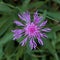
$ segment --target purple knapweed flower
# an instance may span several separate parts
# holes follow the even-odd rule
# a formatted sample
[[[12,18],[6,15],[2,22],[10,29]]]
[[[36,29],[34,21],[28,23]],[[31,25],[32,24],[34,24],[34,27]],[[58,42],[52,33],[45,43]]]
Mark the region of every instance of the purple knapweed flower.
[[[45,24],[46,26],[47,20],[41,23],[41,20],[43,20],[43,17],[42,16],[38,16],[38,13],[36,11],[33,16],[34,18],[32,23],[31,21],[30,14],[27,10],[27,12],[25,12],[22,14],[18,14],[19,18],[26,22],[26,24],[22,24],[22,23],[16,20],[13,22],[18,26],[23,26],[23,28],[21,29],[16,29],[11,31],[15,34],[12,36],[14,36],[13,40],[19,39],[20,37],[24,35],[25,36],[27,37],[23,38],[25,39],[20,42],[21,46],[24,46],[29,38],[29,45],[31,49],[36,49],[37,45],[34,39],[36,38],[37,39],[39,44],[43,45],[42,37],[43,38],[47,38],[46,34],[44,33],[46,32],[50,32],[52,30],[49,28],[44,28]]]

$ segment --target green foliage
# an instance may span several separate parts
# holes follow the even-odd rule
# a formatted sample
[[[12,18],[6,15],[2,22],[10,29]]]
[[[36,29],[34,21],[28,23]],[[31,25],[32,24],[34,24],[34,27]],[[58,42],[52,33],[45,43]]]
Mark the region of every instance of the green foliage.
[[[43,1],[38,0],[0,0],[0,60],[60,60],[60,0],[51,0],[53,1],[45,0],[46,1],[42,0]],[[52,29],[50,33],[46,33],[48,37],[47,39],[42,39],[44,43],[44,45],[42,46],[38,45],[36,50],[31,50],[29,46],[29,43],[27,42],[26,46],[20,46],[19,42],[20,42],[26,37],[24,36],[19,39],[15,41],[13,41],[13,33],[10,31],[12,30],[16,28],[18,28],[14,25],[13,21],[14,23],[14,20],[18,20],[17,19],[21,21],[18,16],[18,13],[20,13],[24,11],[28,11],[26,10],[30,11],[31,15],[31,17],[33,13],[38,10],[39,15],[43,15],[44,17],[43,21],[44,20],[47,19],[48,21],[47,26],[51,28]]]
[[[60,17],[58,16],[60,16],[60,12],[48,12],[47,14],[49,18],[50,16],[52,20],[53,19],[57,21],[60,21]]]
[[[55,2],[59,4],[60,4],[60,0],[52,0]]]
[[[8,5],[2,2],[0,4],[0,12],[2,12],[6,13],[4,12],[9,13],[7,12],[11,13],[11,9],[7,6]]]

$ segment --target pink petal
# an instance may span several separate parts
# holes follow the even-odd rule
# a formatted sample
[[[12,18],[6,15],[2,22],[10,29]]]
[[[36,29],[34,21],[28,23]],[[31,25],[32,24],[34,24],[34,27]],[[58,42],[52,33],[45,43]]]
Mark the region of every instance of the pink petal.
[[[47,20],[43,22],[40,24],[40,27],[42,27],[46,25],[47,21]]]
[[[14,40],[18,39],[23,35],[15,35],[13,39]]]
[[[24,26],[22,23],[16,20],[13,22],[18,26]]]
[[[23,31],[24,30],[16,29],[11,31],[14,33],[13,36],[14,37],[13,40],[18,39],[23,35],[21,34]]]
[[[10,30],[14,33],[19,34],[23,32],[24,31],[20,29],[16,29],[14,30]]]
[[[37,10],[34,14],[34,23],[37,24],[44,18],[42,16],[38,16]]]
[[[30,23],[30,14],[27,10],[27,12],[23,12],[22,14],[18,14],[19,18],[20,18],[28,23]]]
[[[37,44],[36,43],[34,40],[34,39],[31,38],[30,43],[31,50],[32,49],[36,49]]]
[[[49,28],[45,28],[41,30],[45,32],[50,32],[52,30]]]
[[[41,38],[37,38],[39,43],[39,44],[43,45],[43,40],[42,42]]]
[[[43,40],[42,42],[40,34],[39,32],[36,36],[38,40],[39,44],[43,45]]]
[[[44,33],[40,33],[40,36],[44,38],[48,38],[46,34]]]
[[[25,45],[27,41],[27,37],[22,41],[20,42],[21,46],[24,46]]]

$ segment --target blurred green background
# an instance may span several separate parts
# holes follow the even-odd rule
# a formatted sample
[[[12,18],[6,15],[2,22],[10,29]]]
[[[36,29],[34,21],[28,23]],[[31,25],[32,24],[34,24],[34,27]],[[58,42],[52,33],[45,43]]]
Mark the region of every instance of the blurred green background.
[[[0,0],[0,60],[60,60],[60,0]],[[13,41],[13,35],[11,31],[11,30],[16,28],[18,27],[14,25],[13,21],[17,19],[18,20],[20,20],[18,16],[18,12],[19,13],[26,11],[28,11],[26,10],[30,11],[31,15],[32,16],[34,12],[38,10],[38,13],[44,16],[45,17],[43,18],[48,20],[47,26],[51,28],[53,30],[49,33],[47,33],[48,39],[43,40],[44,44],[44,46],[42,46],[38,45],[38,48],[35,50],[30,50],[28,46],[21,47],[19,44],[20,41],[24,39],[23,38],[22,36],[19,40]]]

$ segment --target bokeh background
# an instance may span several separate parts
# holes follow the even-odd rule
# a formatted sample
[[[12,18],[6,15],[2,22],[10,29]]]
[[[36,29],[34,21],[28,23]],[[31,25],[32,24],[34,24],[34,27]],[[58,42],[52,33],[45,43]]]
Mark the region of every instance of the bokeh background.
[[[0,60],[60,60],[60,0],[0,0]],[[40,15],[44,16],[44,20],[47,19],[48,21],[47,25],[46,26],[51,28],[52,29],[51,32],[47,33],[48,39],[46,39],[44,40],[43,38],[44,46],[42,46],[37,43],[38,44],[37,49],[33,50],[31,50],[28,46],[28,45],[23,47],[20,45],[19,44],[20,41],[23,40],[24,37],[22,37],[19,39],[15,41],[13,41],[13,32],[12,34],[11,30],[17,28],[17,27],[13,22],[15,20],[19,20],[20,22],[19,16],[18,18],[18,13],[23,13],[21,12],[28,11],[26,10],[30,11],[31,15],[32,16],[34,12],[38,10],[39,15]],[[18,27],[18,28],[22,28],[20,27]]]

